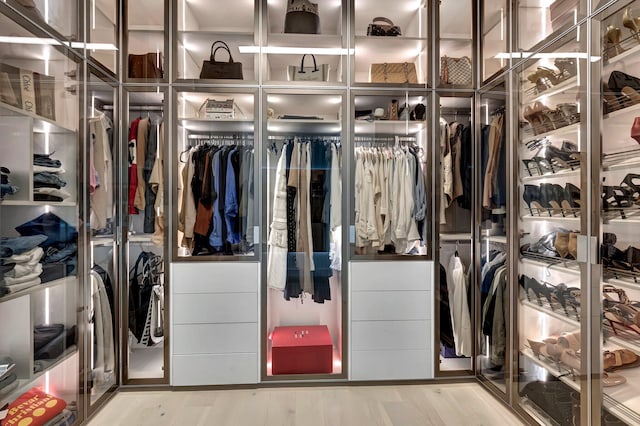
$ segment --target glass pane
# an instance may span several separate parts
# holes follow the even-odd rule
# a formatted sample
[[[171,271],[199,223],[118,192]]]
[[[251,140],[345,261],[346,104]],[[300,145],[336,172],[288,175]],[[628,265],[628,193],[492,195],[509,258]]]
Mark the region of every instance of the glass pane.
[[[342,262],[341,143],[342,125],[339,119],[345,96],[338,94],[313,94],[301,95],[269,94],[266,99],[270,118],[267,122],[267,141],[264,145],[266,183],[267,221],[269,228],[266,258],[268,263],[266,284],[267,288],[267,375],[296,374],[342,374],[342,298],[341,271]],[[293,362],[287,347],[304,346],[306,341],[315,342],[307,361]]]
[[[609,8],[599,23],[604,42],[602,56],[604,60],[597,63],[602,65],[602,127],[601,132],[602,154],[601,187],[601,256],[602,268],[601,291],[603,319],[602,362],[603,423],[612,422],[617,418],[628,424],[640,423],[640,404],[637,400],[635,390],[640,384],[640,377],[635,369],[618,370],[640,355],[640,329],[635,319],[640,298],[640,288],[638,284],[640,260],[639,252],[640,240],[638,203],[640,195],[640,151],[638,144],[640,137],[640,121],[637,102],[640,87],[637,83],[639,75],[640,50],[633,22],[639,22],[640,2],[634,1],[624,8]],[[615,360],[620,355],[620,361]]]
[[[480,245],[481,267],[479,285],[480,300],[479,307],[481,326],[479,348],[477,360],[482,376],[489,380],[503,392],[506,392],[508,333],[509,326],[506,322],[508,311],[509,290],[507,263],[508,250],[507,233],[507,212],[506,129],[505,106],[506,90],[503,83],[480,95],[481,107],[481,131],[480,150],[481,166],[479,178],[479,193],[483,195],[480,222]]]
[[[115,165],[117,144],[114,139],[118,133],[114,125],[113,108],[115,104],[115,89],[95,75],[91,73],[87,86],[88,95],[87,115],[89,136],[91,141],[89,174],[87,191],[89,195],[89,227],[92,232],[88,236],[88,260],[87,271],[89,278],[87,285],[88,302],[90,315],[87,358],[89,363],[90,378],[88,386],[91,390],[91,404],[95,403],[101,396],[116,384],[118,376],[116,362],[118,332],[116,328],[116,318],[119,312],[117,303],[119,291],[117,276],[118,258],[117,248],[115,244],[116,212],[115,204],[117,195],[116,186],[117,169]]]
[[[196,2],[184,0],[178,0],[178,46],[177,79],[225,79],[258,80],[257,67],[258,50],[254,34],[254,23],[255,9],[254,0],[243,0],[232,7],[211,7],[211,2]],[[212,65],[210,59],[213,50],[217,62],[227,62],[230,54],[236,65],[230,66],[223,64]],[[224,44],[230,49],[226,51]]]
[[[353,255],[380,258],[391,255],[426,255],[428,251],[427,245],[430,223],[427,211],[427,186],[425,182],[425,169],[428,156],[426,110],[427,101],[423,95],[407,92],[394,92],[375,96],[355,96],[354,151],[354,207],[351,244]],[[407,209],[393,208],[401,205]]]
[[[380,84],[409,83],[425,86],[428,78],[427,64],[428,46],[428,38],[427,1],[404,0],[391,2],[383,0],[355,0],[355,27],[352,31],[355,35],[355,82]],[[372,22],[373,17],[382,17],[388,20]]]
[[[46,29],[47,26],[53,29],[62,39],[72,41],[77,41],[81,39],[82,35],[81,30],[78,25],[78,2],[51,2],[47,0],[34,0],[32,1],[20,1],[14,2],[15,6],[22,13],[35,23]]]
[[[441,191],[439,216],[439,252],[440,267],[439,276],[440,291],[438,295],[440,315],[440,371],[455,370],[471,370],[472,340],[471,313],[470,280],[475,276],[471,273],[474,262],[473,255],[472,232],[473,216],[472,203],[474,182],[473,163],[474,152],[472,138],[471,114],[472,98],[464,98],[440,97],[439,102],[440,106],[439,135],[440,180],[437,186]]]
[[[581,307],[580,300],[582,277],[578,261],[578,238],[585,232],[587,208],[581,190],[586,172],[580,156],[587,146],[585,135],[585,85],[581,83],[587,61],[572,52],[586,51],[584,44],[577,43],[575,31],[525,62],[518,70],[521,85],[518,95],[520,116],[525,120],[520,123],[517,164],[519,178],[517,195],[520,256],[518,260],[518,288],[520,299],[518,314],[519,384],[520,403],[538,418],[563,424],[573,424],[580,411],[581,338],[580,333]]]
[[[151,378],[156,379],[166,378],[164,368],[164,335],[168,324],[164,323],[165,267],[165,230],[166,192],[162,179],[166,149],[163,117],[164,93],[152,92],[131,92],[128,101],[129,142],[126,156],[128,160],[127,205],[128,219],[127,258],[128,282],[128,362],[127,379]]]
[[[444,2],[440,4],[440,35],[439,86],[471,86],[473,82],[473,69],[472,62],[474,58],[472,38],[473,34],[473,18],[472,14],[473,8],[472,1],[468,0],[464,2]]]
[[[263,52],[267,54],[264,58],[264,81],[304,81],[306,85],[327,82],[346,82],[346,41],[343,37],[343,11],[345,7],[340,0],[318,3],[317,18],[313,16],[304,22],[295,18],[296,11],[290,10],[292,6],[285,0],[268,1],[267,26],[267,39]],[[302,53],[308,53],[305,58]]]
[[[126,24],[127,56],[125,67],[127,71],[127,78],[141,80],[156,80],[166,77],[166,64],[165,39],[166,33],[164,12],[165,8],[165,0],[138,0],[127,2],[127,20]]]
[[[179,188],[178,221],[178,256],[253,256],[259,228],[254,165],[254,94],[182,92],[178,94],[178,134],[177,155],[179,159],[177,176],[182,176]]]
[[[109,70],[116,74],[118,44],[118,2],[115,0],[89,0],[87,3],[89,18],[88,22],[86,23],[88,27],[87,54],[96,61],[102,64]]]
[[[34,43],[34,35],[23,30],[4,16],[0,14],[0,35],[13,41],[0,44],[0,126],[2,133],[0,165],[0,260],[3,265],[0,274],[0,357],[12,369],[3,377],[0,405],[32,396],[31,387],[64,400],[74,416],[78,415],[77,410],[80,363],[78,347],[78,313],[81,307],[78,273],[79,187],[81,174],[78,130],[79,104],[74,84],[72,92],[64,89],[68,82],[65,72],[78,72],[78,64],[69,58],[70,53],[51,45],[50,39],[38,39],[42,44]]]
[[[562,32],[573,26],[585,16],[586,4],[586,0],[563,1],[559,0],[519,0],[518,5],[518,50],[527,51],[536,50],[543,42],[547,42],[556,37]]]
[[[494,75],[498,74],[509,64],[505,54],[508,53],[507,44],[508,19],[507,2],[504,0],[489,0],[481,3],[482,17],[482,81],[486,81]]]

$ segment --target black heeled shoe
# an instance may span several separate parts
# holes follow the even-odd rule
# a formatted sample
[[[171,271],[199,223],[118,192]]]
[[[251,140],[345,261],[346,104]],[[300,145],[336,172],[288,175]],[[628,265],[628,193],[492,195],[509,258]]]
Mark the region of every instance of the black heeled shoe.
[[[545,183],[540,184],[540,197],[542,206],[546,208],[549,214],[549,216],[553,216],[555,214],[560,214],[564,216],[563,210],[561,204],[565,196],[565,192],[563,187],[557,184]]]
[[[531,303],[531,294],[533,293],[539,306],[544,306],[544,300],[545,298],[552,310],[554,310],[554,300],[552,296],[552,292],[550,288],[544,285],[539,283],[536,279],[523,275],[521,277],[527,298]]]
[[[580,306],[580,289],[576,287],[568,287],[563,283],[556,285],[556,292],[555,294],[559,304],[561,305],[564,310],[566,315],[570,316],[569,312],[568,307],[571,307],[577,317],[579,318],[578,306]]]
[[[622,219],[626,219],[624,209],[632,207],[633,203],[632,195],[626,189],[619,186],[611,186],[603,185],[601,196],[604,211],[613,211],[617,210],[620,212]]]
[[[540,189],[538,186],[534,185],[525,184],[524,189],[523,195],[523,199],[527,205],[532,216],[535,216],[533,209],[535,208],[540,216],[540,210],[545,210],[540,202]]]
[[[579,166],[579,154],[575,152],[569,151],[564,151],[555,147],[551,145],[545,148],[545,157],[550,163],[565,169],[569,169],[574,170],[577,164]]]
[[[566,183],[564,190],[565,192],[565,198],[561,204],[564,210],[573,213],[574,217],[577,217],[577,212],[581,208],[580,195],[580,188],[579,188],[571,183]]]
[[[629,198],[632,203],[637,204],[640,200],[640,182],[634,184],[634,180],[640,180],[640,174],[633,174],[631,173],[626,175],[620,185],[621,188],[629,194]]]

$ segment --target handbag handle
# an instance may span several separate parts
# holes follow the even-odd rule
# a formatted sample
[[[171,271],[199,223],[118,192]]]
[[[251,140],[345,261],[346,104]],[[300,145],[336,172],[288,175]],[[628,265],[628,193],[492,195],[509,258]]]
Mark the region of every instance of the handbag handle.
[[[304,68],[304,61],[307,54],[305,54],[302,56],[299,73],[305,73]],[[316,72],[319,70],[318,69],[315,56],[313,54],[309,54],[309,56],[311,56],[313,60],[314,67],[312,72]]]
[[[229,59],[228,63],[234,63],[231,53],[228,47],[225,43],[225,46],[220,46],[215,49],[212,54],[211,59],[212,62],[216,62],[215,60],[215,56],[216,52],[220,49],[226,50],[227,51],[229,55]]]
[[[218,48],[224,48],[228,51],[230,56],[231,56],[229,48],[226,42],[218,40],[219,41],[214,41],[211,46],[210,60],[214,62],[215,52]],[[221,44],[223,46],[219,46],[214,50],[215,45],[217,44]]]
[[[372,23],[381,22],[383,22],[389,24],[390,26],[394,26],[394,24],[389,18],[383,17],[375,17],[374,19],[373,17]]]

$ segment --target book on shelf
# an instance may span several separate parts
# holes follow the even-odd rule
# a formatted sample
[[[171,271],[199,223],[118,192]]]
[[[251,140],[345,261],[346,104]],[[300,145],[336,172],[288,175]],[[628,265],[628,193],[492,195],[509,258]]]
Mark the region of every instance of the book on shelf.
[[[20,68],[20,83],[22,103],[22,109],[28,112],[36,114],[36,99],[34,79],[34,73],[30,70]]]
[[[4,63],[0,63],[0,101],[17,108],[22,108],[21,90],[20,81],[20,69]]]
[[[55,79],[54,77],[34,72],[34,77],[36,100],[36,113],[41,116],[55,121]]]

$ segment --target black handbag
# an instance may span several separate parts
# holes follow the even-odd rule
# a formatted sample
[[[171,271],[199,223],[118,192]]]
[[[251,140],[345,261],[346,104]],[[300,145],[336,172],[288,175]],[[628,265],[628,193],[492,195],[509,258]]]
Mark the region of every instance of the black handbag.
[[[367,36],[401,36],[401,28],[393,23],[390,19],[383,17],[375,17],[372,22],[368,25],[367,32]]]
[[[318,4],[310,2],[309,0],[288,0],[287,11],[285,16],[284,31],[286,33],[317,34],[320,34],[320,20],[318,10]]]
[[[211,52],[209,61],[204,59],[200,75],[200,79],[243,79],[242,67],[242,63],[238,62],[234,62],[228,45],[222,41],[215,41],[211,47]],[[216,52],[221,49],[227,51],[229,55],[229,59],[227,62],[217,61],[215,59]],[[221,44],[220,45],[216,47],[217,44]]]

